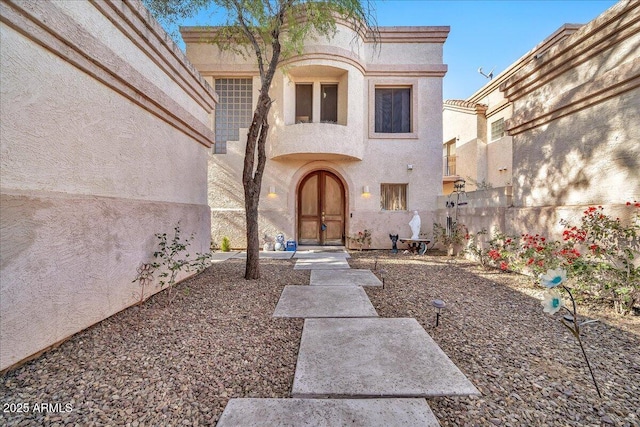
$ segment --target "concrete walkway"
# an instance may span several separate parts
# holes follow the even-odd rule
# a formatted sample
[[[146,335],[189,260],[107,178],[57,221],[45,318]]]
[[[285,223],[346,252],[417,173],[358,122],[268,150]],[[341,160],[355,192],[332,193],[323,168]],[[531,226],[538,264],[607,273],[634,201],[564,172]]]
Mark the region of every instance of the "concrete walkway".
[[[382,282],[369,270],[359,269],[346,269],[337,271],[334,269],[316,269],[311,270],[310,281],[310,286],[346,286],[350,287],[355,286],[382,286]]]
[[[332,318],[328,319],[305,319],[292,391],[292,397],[321,398],[425,397],[471,395],[479,395],[478,391],[433,340],[414,318],[382,318],[352,319]]]
[[[418,426],[433,427],[440,425],[424,399],[267,399],[246,398],[245,399],[230,399],[217,425],[219,427],[260,426],[285,426],[334,427],[340,426],[365,427],[386,427],[399,426],[414,427]]]
[[[285,286],[273,317],[300,317],[305,319],[292,390],[292,399],[230,399],[217,426],[246,426],[257,425],[304,426],[439,426],[438,422],[423,397],[479,395],[478,391],[418,323],[415,319],[378,319],[376,311],[362,287],[383,285],[370,270],[350,270],[345,251],[327,252],[312,250],[296,252],[292,257],[297,260],[294,269],[311,269],[310,286],[302,285]]]
[[[363,289],[356,286],[343,287],[329,286],[305,286],[289,285],[284,288],[273,315],[275,317],[304,318],[342,318],[365,317],[378,317],[377,313]]]

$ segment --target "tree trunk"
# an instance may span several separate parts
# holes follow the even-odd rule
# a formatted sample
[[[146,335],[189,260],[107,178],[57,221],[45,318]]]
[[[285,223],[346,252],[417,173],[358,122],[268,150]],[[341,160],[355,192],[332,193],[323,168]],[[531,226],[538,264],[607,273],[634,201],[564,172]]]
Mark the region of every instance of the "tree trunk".
[[[271,100],[267,91],[263,89],[259,97],[258,104],[254,114],[253,120],[248,132],[243,175],[243,181],[245,201],[246,234],[247,244],[247,257],[245,271],[245,279],[251,280],[260,279],[259,258],[260,245],[259,240],[258,208],[264,168],[266,161],[265,144],[269,126],[267,119],[271,104]],[[258,164],[254,167],[256,156],[256,148]]]
[[[258,100],[251,124],[248,131],[244,162],[243,177],[247,241],[247,258],[245,270],[245,279],[250,280],[260,279],[259,258],[259,239],[258,208],[263,175],[266,163],[266,151],[265,146],[269,128],[268,117],[272,102],[269,93],[271,85],[279,60],[281,49],[279,38],[285,14],[293,3],[289,0],[286,5],[282,5],[276,19],[276,25],[271,31],[271,43],[272,55],[265,73],[262,54],[259,45],[245,24],[244,28],[256,50],[261,80],[261,87]]]
[[[255,200],[245,199],[246,232],[247,244],[247,257],[245,271],[245,279],[250,280],[259,279],[260,275],[259,264],[259,251],[258,206],[259,190]]]

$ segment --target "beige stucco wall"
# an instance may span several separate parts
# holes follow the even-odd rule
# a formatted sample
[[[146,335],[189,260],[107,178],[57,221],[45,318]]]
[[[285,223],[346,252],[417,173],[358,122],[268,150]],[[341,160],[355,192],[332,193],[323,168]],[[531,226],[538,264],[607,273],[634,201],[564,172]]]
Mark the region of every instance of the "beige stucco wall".
[[[1,270],[0,369],[6,368],[137,302],[138,285],[133,283],[139,263],[150,260],[156,247],[155,233],[171,232],[178,221],[185,236],[196,232],[190,251],[207,252],[209,244],[210,217],[207,202],[207,153],[214,136],[206,124],[216,98],[156,23],[145,19],[146,11],[139,2],[11,2],[2,0],[4,22],[0,24],[1,96],[0,152],[1,172]],[[59,35],[59,39],[37,29],[33,22],[43,23]],[[144,40],[136,33],[143,28],[147,33]]]
[[[503,187],[511,184],[513,169],[513,148],[512,137],[505,136],[496,140],[492,141],[486,145],[486,156],[487,164],[486,181],[493,187]]]
[[[533,51],[509,69],[509,76],[503,80],[499,88],[508,104],[489,105],[487,124],[503,113],[507,119],[506,126],[510,135],[487,143],[489,182],[506,183],[503,179],[510,175],[509,164],[513,167],[513,196],[508,204],[478,206],[477,202],[459,210],[459,218],[474,232],[482,228],[498,227],[508,234],[538,233],[557,239],[562,239],[561,219],[577,224],[586,208],[602,205],[608,214],[626,221],[630,220],[626,202],[640,199],[640,2],[621,1],[585,26],[564,26],[540,46],[539,53],[532,57]],[[468,102],[491,98],[495,86],[491,84],[477,92]],[[499,169],[504,167],[508,170],[501,176]],[[442,219],[445,211],[438,213]]]
[[[640,77],[640,5],[636,2],[621,2],[550,50],[536,63],[531,64],[503,86],[513,106],[515,113],[508,126],[513,137],[514,189],[514,204],[519,207],[549,206],[568,206],[590,204],[621,204],[640,197],[640,91],[638,84]],[[544,73],[552,68],[556,71],[552,78]]]
[[[462,144],[475,139],[479,137],[477,126],[477,117],[475,109],[454,109],[447,106],[443,111],[443,141],[447,142],[453,139],[455,139]]]
[[[306,174],[321,169],[333,172],[341,179],[346,191],[346,235],[353,235],[365,229],[372,230],[372,248],[390,248],[389,232],[409,236],[412,210],[418,210],[422,216],[423,231],[430,231],[437,197],[440,193],[442,184],[442,80],[446,67],[442,62],[442,46],[449,29],[443,27],[393,28],[383,33],[378,53],[372,54],[372,43],[339,24],[334,38],[320,37],[306,41],[303,55],[287,59],[285,70],[276,72],[270,93],[274,101],[270,117],[271,128],[266,148],[268,157],[263,182],[260,205],[260,231],[272,237],[278,232],[284,232],[288,239],[297,239],[297,193],[299,184]],[[211,155],[209,162],[209,198],[212,211],[212,236],[218,244],[223,236],[229,236],[233,247],[245,247],[244,206],[241,178],[247,130],[240,130],[241,141],[227,143],[227,153]],[[373,131],[373,104],[371,100],[376,85],[410,85],[413,90],[413,133],[400,135],[376,135]],[[216,77],[246,76],[251,70],[245,59],[218,51],[217,45],[204,43],[207,31],[194,28],[181,30],[187,46],[187,55],[206,78],[213,82]],[[295,124],[295,82],[318,84],[338,81],[339,87],[339,124],[315,123]],[[385,212],[380,209],[380,183],[408,183],[407,211]],[[275,186],[276,195],[267,196],[269,186]],[[369,186],[370,195],[362,195],[363,186]],[[260,86],[254,70],[254,89]],[[318,104],[314,110],[314,117],[318,115]]]

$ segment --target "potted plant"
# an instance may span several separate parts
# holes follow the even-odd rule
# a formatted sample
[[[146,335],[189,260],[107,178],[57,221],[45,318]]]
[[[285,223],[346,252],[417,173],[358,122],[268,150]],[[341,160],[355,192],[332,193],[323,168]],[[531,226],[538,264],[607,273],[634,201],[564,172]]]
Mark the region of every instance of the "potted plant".
[[[433,230],[434,240],[437,242],[442,243],[446,249],[449,256],[455,256],[459,254],[464,244],[469,238],[469,233],[467,228],[464,224],[453,221],[449,229],[434,222]]]

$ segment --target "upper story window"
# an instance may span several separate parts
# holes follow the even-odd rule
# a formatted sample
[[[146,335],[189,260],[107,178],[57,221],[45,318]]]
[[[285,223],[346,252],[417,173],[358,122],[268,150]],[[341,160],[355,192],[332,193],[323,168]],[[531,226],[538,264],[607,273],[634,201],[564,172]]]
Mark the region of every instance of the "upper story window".
[[[338,84],[321,84],[321,96],[320,111],[321,115],[320,120],[324,123],[338,123]]]
[[[412,132],[412,112],[411,87],[397,87],[391,88],[375,87],[375,133],[408,133]]]
[[[318,120],[323,123],[338,123],[338,84],[323,84],[301,83],[296,84],[295,103],[296,108],[295,113],[295,123],[310,123]],[[319,105],[320,116],[314,118],[314,105],[317,109]],[[319,101],[314,98],[314,92],[317,96],[319,88]]]
[[[226,145],[227,141],[239,141],[239,129],[250,127],[253,109],[252,96],[252,78],[224,78],[215,80],[215,89],[220,99],[215,111],[215,142],[214,153],[226,153]]]
[[[312,120],[313,114],[313,84],[296,84],[296,96],[295,105],[296,103],[295,119],[296,123],[310,123]]]
[[[407,188],[408,184],[381,184],[381,210],[407,210]]]
[[[443,176],[452,176],[456,175],[456,138],[446,143],[444,146],[443,155],[444,153],[443,172]]]
[[[501,118],[491,123],[491,141],[498,139],[504,136],[505,135],[504,128],[504,120],[505,119]]]
[[[368,80],[368,131],[370,139],[417,139],[420,124],[417,118],[419,107],[418,99],[419,95],[418,84],[418,78],[378,78]]]

